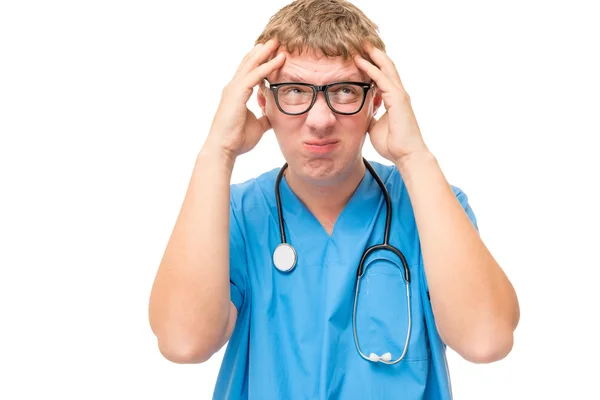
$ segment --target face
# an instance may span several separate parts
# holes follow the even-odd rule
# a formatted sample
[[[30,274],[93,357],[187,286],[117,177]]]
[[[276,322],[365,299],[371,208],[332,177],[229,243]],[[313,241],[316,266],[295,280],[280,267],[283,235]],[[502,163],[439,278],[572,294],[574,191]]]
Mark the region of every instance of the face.
[[[299,178],[317,185],[330,185],[340,181],[362,166],[362,150],[368,126],[381,103],[381,95],[373,93],[377,90],[373,87],[367,93],[364,105],[358,113],[353,115],[344,115],[333,112],[328,106],[323,92],[319,92],[313,107],[306,113],[295,116],[286,115],[279,110],[274,99],[274,93],[270,90],[258,90],[258,102],[264,114],[268,117],[284,157],[289,165],[288,170]],[[344,62],[342,58],[317,57],[309,51],[300,55],[286,53],[286,60],[281,69],[266,77],[271,84],[293,81],[321,85],[344,81],[371,82],[370,78],[357,68],[353,60]],[[282,47],[277,52],[286,52]]]

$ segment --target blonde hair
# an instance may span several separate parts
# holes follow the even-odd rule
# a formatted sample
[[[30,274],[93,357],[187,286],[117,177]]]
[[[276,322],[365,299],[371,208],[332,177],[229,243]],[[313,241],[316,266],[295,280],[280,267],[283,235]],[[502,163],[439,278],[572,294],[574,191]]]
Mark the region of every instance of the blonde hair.
[[[363,12],[347,0],[296,0],[281,9],[274,15],[270,19],[262,34],[256,39],[256,44],[266,42],[272,38],[277,38],[281,46],[285,46],[286,51],[291,54],[297,51],[299,55],[304,51],[312,51],[314,55],[319,56],[336,57],[340,56],[347,62],[353,55],[358,54],[369,61],[370,59],[363,48],[365,41],[385,52],[385,45],[378,33],[378,27]]]

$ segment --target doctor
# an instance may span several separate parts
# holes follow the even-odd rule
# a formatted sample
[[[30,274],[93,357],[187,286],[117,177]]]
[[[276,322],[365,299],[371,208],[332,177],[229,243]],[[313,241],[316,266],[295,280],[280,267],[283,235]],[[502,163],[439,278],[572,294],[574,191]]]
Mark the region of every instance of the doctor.
[[[445,355],[447,345],[471,363],[491,363],[509,354],[519,317],[518,301],[513,287],[478,235],[476,219],[464,193],[447,182],[434,156],[426,146],[398,72],[372,22],[357,7],[343,0],[297,0],[277,12],[241,63],[231,83],[226,86],[206,141],[198,155],[188,190],[152,288],[148,317],[162,355],[176,363],[203,363],[228,342],[213,398],[219,399],[450,399],[452,395]],[[252,149],[269,129],[273,130],[287,163],[242,184],[229,185],[236,158]],[[367,133],[374,147],[391,165],[363,161],[362,149]],[[245,106],[256,86],[263,116],[257,119]],[[378,121],[373,117],[381,105],[386,111]]]

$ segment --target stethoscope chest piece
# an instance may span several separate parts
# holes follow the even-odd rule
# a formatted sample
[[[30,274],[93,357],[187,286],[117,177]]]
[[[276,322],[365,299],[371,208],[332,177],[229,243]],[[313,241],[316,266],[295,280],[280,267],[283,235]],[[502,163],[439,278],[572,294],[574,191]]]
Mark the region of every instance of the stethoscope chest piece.
[[[273,253],[273,262],[275,266],[279,271],[284,272],[289,272],[293,270],[296,264],[296,252],[294,248],[290,244],[286,243],[280,243],[276,248]]]

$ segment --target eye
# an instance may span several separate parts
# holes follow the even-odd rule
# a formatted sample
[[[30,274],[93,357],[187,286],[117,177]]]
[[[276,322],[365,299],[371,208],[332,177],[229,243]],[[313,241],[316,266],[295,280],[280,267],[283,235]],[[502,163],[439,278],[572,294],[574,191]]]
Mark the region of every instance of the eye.
[[[288,94],[299,94],[303,92],[298,88],[296,87],[291,87],[293,88],[286,88],[285,93]]]
[[[352,86],[342,86],[339,91],[343,94],[351,95],[355,95],[357,92],[357,91],[356,87]]]
[[[304,86],[296,85],[285,85],[280,88],[280,93],[284,95],[298,95],[311,94],[312,96],[312,89],[308,87]]]

